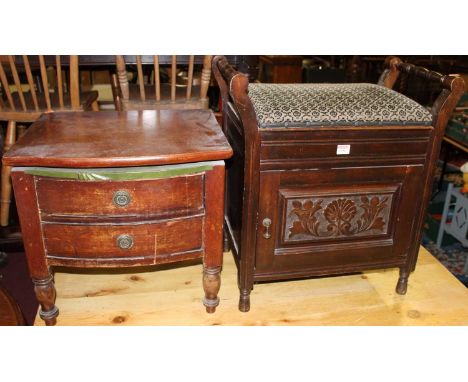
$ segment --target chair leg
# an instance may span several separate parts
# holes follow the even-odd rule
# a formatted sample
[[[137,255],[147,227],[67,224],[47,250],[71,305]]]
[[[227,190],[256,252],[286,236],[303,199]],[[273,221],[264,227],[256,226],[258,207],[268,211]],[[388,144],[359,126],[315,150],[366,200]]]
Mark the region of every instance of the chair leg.
[[[99,111],[99,106],[97,101],[95,101],[91,103],[91,107],[92,111]]]
[[[26,132],[27,129],[25,125],[17,125],[17,137],[18,139],[22,137]]]
[[[11,166],[2,166],[1,177],[1,188],[0,211],[0,226],[4,227],[8,225],[9,219],[9,212],[11,200],[11,193],[12,187],[10,174],[11,174]],[[16,121],[8,121],[7,129],[6,134],[4,145],[4,153],[7,152],[14,143],[16,139]]]

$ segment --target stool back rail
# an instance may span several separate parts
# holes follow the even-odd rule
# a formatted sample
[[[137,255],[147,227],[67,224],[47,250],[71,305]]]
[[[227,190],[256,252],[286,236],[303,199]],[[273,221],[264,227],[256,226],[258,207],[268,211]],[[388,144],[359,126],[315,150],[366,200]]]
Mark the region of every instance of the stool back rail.
[[[391,89],[402,72],[441,83],[442,91],[434,103],[425,123],[364,124],[343,126],[326,123],[315,127],[261,128],[249,91],[248,77],[232,68],[223,56],[213,58],[213,73],[219,85],[223,104],[223,130],[234,150],[234,156],[227,162],[225,228],[225,251],[231,245],[239,270],[238,280],[240,292],[239,309],[244,312],[250,310],[250,295],[254,282],[346,273],[378,268],[397,267],[401,270],[396,293],[406,294],[408,276],[415,266],[422,232],[423,219],[430,194],[431,183],[445,128],[451,113],[464,91],[464,82],[461,77],[447,76],[402,62],[397,57],[387,57],[386,68],[377,85]],[[309,213],[309,222],[300,219],[301,224],[317,223],[312,195],[317,195],[315,207],[320,210],[322,201],[333,201],[325,208],[325,219],[331,221],[330,208],[346,201],[355,220],[344,220],[344,234],[324,237],[324,230],[319,234],[311,227],[306,241],[304,234],[291,241],[292,232],[287,238],[286,230],[292,222],[291,212]],[[386,225],[385,232],[371,229],[364,234],[356,209],[373,199],[382,201],[380,208],[388,208],[385,218],[377,220]],[[352,143],[353,148],[347,157],[330,151],[340,143]],[[393,97],[407,98],[391,90]],[[350,225],[357,223],[361,230]]]

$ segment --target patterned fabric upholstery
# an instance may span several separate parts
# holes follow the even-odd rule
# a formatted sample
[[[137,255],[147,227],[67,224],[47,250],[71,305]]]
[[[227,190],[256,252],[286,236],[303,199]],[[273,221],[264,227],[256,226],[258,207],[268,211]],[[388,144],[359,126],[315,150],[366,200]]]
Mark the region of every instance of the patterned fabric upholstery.
[[[379,85],[363,83],[355,83],[353,84],[249,84],[249,96],[256,112],[258,123],[260,128],[286,127],[290,128],[299,127],[337,125],[430,125],[432,120],[430,112],[416,102],[399,93]]]

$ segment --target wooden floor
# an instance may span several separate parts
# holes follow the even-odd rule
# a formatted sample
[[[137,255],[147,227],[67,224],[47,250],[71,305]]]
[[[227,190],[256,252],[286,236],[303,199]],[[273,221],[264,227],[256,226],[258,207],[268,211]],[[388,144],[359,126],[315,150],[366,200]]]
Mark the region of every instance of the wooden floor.
[[[235,265],[231,253],[225,254],[220,294],[221,302],[216,312],[209,316],[202,305],[201,264],[150,272],[146,269],[138,273],[133,270],[97,274],[93,271],[78,274],[72,269],[61,269],[56,272],[57,304],[60,310],[57,325],[468,325],[468,290],[425,250],[421,247],[418,265],[410,278],[407,296],[397,295],[394,291],[399,272],[395,269],[343,276],[260,284],[256,285],[252,293],[250,313],[242,313],[237,310],[238,294]],[[43,321],[36,317],[36,325],[43,325]]]

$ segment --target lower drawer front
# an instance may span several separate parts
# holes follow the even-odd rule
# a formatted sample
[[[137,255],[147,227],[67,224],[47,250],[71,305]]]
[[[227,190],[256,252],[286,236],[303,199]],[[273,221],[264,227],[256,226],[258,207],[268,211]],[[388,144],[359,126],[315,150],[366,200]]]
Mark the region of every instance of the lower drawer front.
[[[202,239],[203,217],[194,217],[190,218],[160,222],[153,224],[127,225],[83,225],[43,224],[43,231],[47,257],[64,258],[97,259],[144,257],[154,257],[156,262],[171,255],[183,254],[201,249],[203,245]]]

